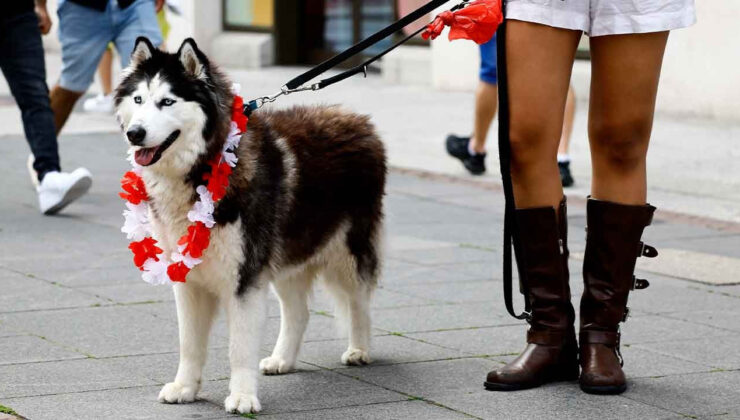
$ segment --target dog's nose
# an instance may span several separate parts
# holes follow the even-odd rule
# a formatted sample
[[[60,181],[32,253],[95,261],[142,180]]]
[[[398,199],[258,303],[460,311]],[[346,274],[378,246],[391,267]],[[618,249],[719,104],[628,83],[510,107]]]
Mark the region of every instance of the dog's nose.
[[[132,145],[138,146],[142,145],[146,137],[146,131],[143,127],[139,126],[135,126],[128,130],[126,134],[129,141]]]

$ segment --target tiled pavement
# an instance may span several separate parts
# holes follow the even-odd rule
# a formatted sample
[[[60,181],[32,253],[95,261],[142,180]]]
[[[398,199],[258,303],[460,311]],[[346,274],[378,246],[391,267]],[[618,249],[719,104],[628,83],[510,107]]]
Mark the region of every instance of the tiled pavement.
[[[437,177],[421,177],[397,170],[391,173],[387,200],[388,244],[383,280],[373,305],[374,331],[372,366],[346,369],[338,362],[345,343],[332,318],[332,306],[320,288],[311,303],[312,315],[296,374],[262,378],[260,394],[264,419],[511,419],[740,418],[740,285],[713,286],[643,272],[653,286],[630,297],[634,315],[624,327],[624,354],[631,387],[623,396],[601,397],[582,394],[575,383],[564,383],[516,393],[489,393],[481,388],[486,371],[511,359],[523,346],[524,326],[505,315],[501,297],[500,260],[501,193],[495,189]],[[126,169],[121,141],[114,135],[81,135],[62,138],[67,167],[86,164],[96,176],[92,194],[57,218],[38,217],[34,195],[24,171],[26,147],[21,137],[0,137],[0,297],[0,403],[31,419],[228,419],[222,408],[228,385],[227,341],[223,318],[214,330],[201,400],[188,406],[160,405],[155,400],[160,386],[173,378],[178,360],[175,309],[170,289],[143,284],[131,266],[125,239],[120,233],[122,203],[116,197],[118,176]],[[655,245],[740,259],[740,234],[735,230],[716,230],[659,216],[645,239]],[[571,244],[575,255],[583,249],[584,207],[577,201],[570,207]],[[276,301],[271,296],[265,355],[276,338],[279,321]],[[571,260],[574,300],[581,290],[579,259]]]

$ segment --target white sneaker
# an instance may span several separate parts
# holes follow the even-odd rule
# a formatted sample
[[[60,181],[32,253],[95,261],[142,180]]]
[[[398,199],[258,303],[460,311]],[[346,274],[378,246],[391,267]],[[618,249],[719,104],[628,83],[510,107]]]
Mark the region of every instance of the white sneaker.
[[[95,97],[85,100],[83,107],[84,111],[88,112],[103,113],[113,113],[114,109],[114,99],[112,94],[106,95],[100,94]]]
[[[92,184],[92,177],[89,171],[84,168],[79,168],[71,173],[57,172],[50,172],[46,174],[37,189],[39,200],[40,209],[43,214],[47,215],[51,215],[55,214],[71,203],[85,194],[90,188]]]

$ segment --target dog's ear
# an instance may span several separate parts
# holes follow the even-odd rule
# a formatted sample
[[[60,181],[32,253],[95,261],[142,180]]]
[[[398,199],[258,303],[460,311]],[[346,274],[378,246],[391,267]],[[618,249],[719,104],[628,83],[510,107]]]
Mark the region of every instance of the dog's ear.
[[[154,55],[155,48],[147,37],[138,37],[135,43],[135,46],[131,56],[131,66],[136,66],[149,59]]]
[[[177,54],[186,72],[187,73],[199,79],[203,80],[207,80],[207,73],[208,61],[204,54],[199,50],[196,43],[192,38],[184,40]]]

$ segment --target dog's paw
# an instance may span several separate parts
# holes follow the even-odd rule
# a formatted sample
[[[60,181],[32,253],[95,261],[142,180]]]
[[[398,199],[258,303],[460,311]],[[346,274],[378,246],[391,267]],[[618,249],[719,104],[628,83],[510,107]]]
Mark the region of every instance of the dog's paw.
[[[270,356],[261,360],[259,366],[260,372],[266,375],[273,375],[289,373],[293,368],[293,364],[288,362],[284,359],[278,356]]]
[[[226,412],[243,414],[258,413],[261,409],[261,405],[256,395],[239,393],[233,393],[225,400],[224,404]]]
[[[350,348],[342,355],[341,360],[343,364],[348,365],[355,366],[366,365],[370,363],[370,358],[368,352],[364,350],[354,348]]]
[[[176,382],[172,382],[165,385],[159,393],[158,400],[160,403],[181,404],[194,402],[199,386],[187,386]]]

